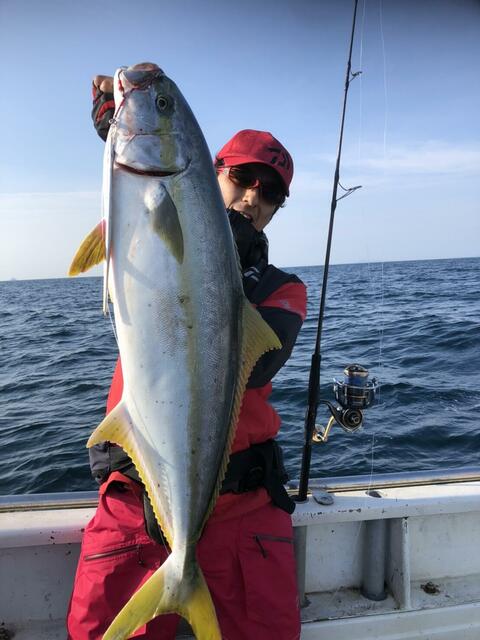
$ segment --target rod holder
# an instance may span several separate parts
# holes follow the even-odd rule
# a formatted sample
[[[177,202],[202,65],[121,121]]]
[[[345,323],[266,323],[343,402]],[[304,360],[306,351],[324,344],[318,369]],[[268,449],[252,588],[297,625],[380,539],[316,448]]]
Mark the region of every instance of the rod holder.
[[[387,593],[385,587],[386,565],[387,520],[381,520],[365,521],[364,561],[363,568],[363,578],[361,590],[362,595],[366,598],[373,601],[381,601],[387,598]],[[368,495],[375,498],[381,498],[380,492],[375,491],[369,491]]]

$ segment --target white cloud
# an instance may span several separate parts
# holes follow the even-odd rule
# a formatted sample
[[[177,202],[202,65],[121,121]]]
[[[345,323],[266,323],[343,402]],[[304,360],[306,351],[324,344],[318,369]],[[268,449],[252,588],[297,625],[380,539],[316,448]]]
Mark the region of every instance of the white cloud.
[[[456,180],[463,178],[467,179],[480,175],[480,149],[473,146],[450,145],[440,141],[429,141],[421,143],[413,143],[409,145],[387,145],[385,154],[382,145],[364,143],[359,155],[357,147],[351,146],[343,149],[340,176],[340,181],[346,188],[361,184],[366,189],[372,190],[397,189],[439,189],[448,178]],[[317,154],[309,160],[315,170],[296,170],[292,189],[292,201],[306,197],[321,196],[332,192],[336,158],[327,154]],[[339,191],[339,197],[344,192]]]
[[[429,174],[460,174],[471,175],[480,173],[480,149],[476,146],[452,145],[442,141],[432,140],[433,141],[416,142],[401,144],[387,144],[385,150],[383,145],[372,143],[363,143],[360,150],[357,146],[343,147],[341,166],[345,168],[380,170],[400,174],[404,173]],[[314,167],[320,165],[324,174],[325,164],[332,168],[332,175],[337,157],[330,154],[316,154],[309,160]],[[313,175],[318,175],[318,171],[303,172],[304,176]]]
[[[385,152],[382,145],[363,145],[363,150],[359,156],[358,152],[345,154],[344,166],[349,168],[379,170],[390,173],[401,174],[437,174],[472,175],[480,173],[480,148],[450,145],[444,142],[436,141],[428,141],[420,144],[402,145],[387,145]]]

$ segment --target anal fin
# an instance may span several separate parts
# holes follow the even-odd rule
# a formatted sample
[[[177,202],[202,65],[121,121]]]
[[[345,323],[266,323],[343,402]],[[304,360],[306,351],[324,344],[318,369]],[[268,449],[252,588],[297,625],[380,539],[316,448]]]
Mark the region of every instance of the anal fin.
[[[88,448],[105,441],[109,441],[119,445],[128,453],[129,450],[136,449],[133,439],[133,431],[130,416],[123,402],[120,402],[102,421],[91,435],[87,443]]]
[[[156,519],[170,546],[173,542],[172,526],[169,515],[163,508],[152,474],[151,467],[144,455],[135,437],[133,423],[125,403],[121,401],[104,419],[94,431],[87,442],[87,448],[107,441],[119,445],[131,459],[146,490],[154,512]]]

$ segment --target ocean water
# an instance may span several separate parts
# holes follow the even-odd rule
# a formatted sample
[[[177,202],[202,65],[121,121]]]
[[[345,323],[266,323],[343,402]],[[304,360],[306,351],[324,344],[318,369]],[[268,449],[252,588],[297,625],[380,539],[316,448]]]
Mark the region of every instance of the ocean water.
[[[313,448],[311,477],[415,470],[480,464],[480,258],[404,262],[331,266],[322,343],[321,397],[332,400],[331,380],[349,363],[357,362],[367,367],[381,383],[378,401],[365,414],[364,427],[351,435],[334,426],[329,441]],[[118,352],[110,323],[101,313],[102,282],[100,278],[0,282],[0,495],[95,489],[89,473],[86,439],[104,415],[106,396]],[[309,312],[289,363],[275,377],[272,401],[283,419],[280,437],[291,478],[299,476],[310,361],[315,340],[322,267],[289,268],[307,283],[309,294]],[[317,422],[325,424],[329,415],[320,407]]]

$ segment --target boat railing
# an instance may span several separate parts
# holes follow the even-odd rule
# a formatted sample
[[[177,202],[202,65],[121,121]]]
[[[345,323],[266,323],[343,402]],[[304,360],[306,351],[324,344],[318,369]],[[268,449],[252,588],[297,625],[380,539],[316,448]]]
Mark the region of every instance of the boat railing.
[[[409,486],[417,486],[437,484],[445,484],[480,481],[480,467],[464,467],[462,468],[449,468],[438,470],[428,470],[378,474],[316,478],[311,479],[309,485],[310,490],[322,489],[332,492],[339,492],[368,490]],[[84,508],[95,508],[98,501],[98,491],[83,491],[81,492],[68,492],[10,495],[0,496],[0,512],[42,510]],[[288,488],[291,493],[295,493],[299,482],[290,482]]]
[[[4,512],[19,511],[33,511],[66,509],[79,508],[95,508],[98,502],[98,491],[84,491],[82,492],[67,492],[11,495],[0,496],[0,513]]]
[[[341,492],[400,487],[458,483],[480,481],[480,467],[445,468],[437,470],[425,470],[390,473],[316,478],[311,478],[309,484],[309,490],[321,489],[336,493]],[[289,482],[288,488],[293,491],[298,488],[298,482]]]

